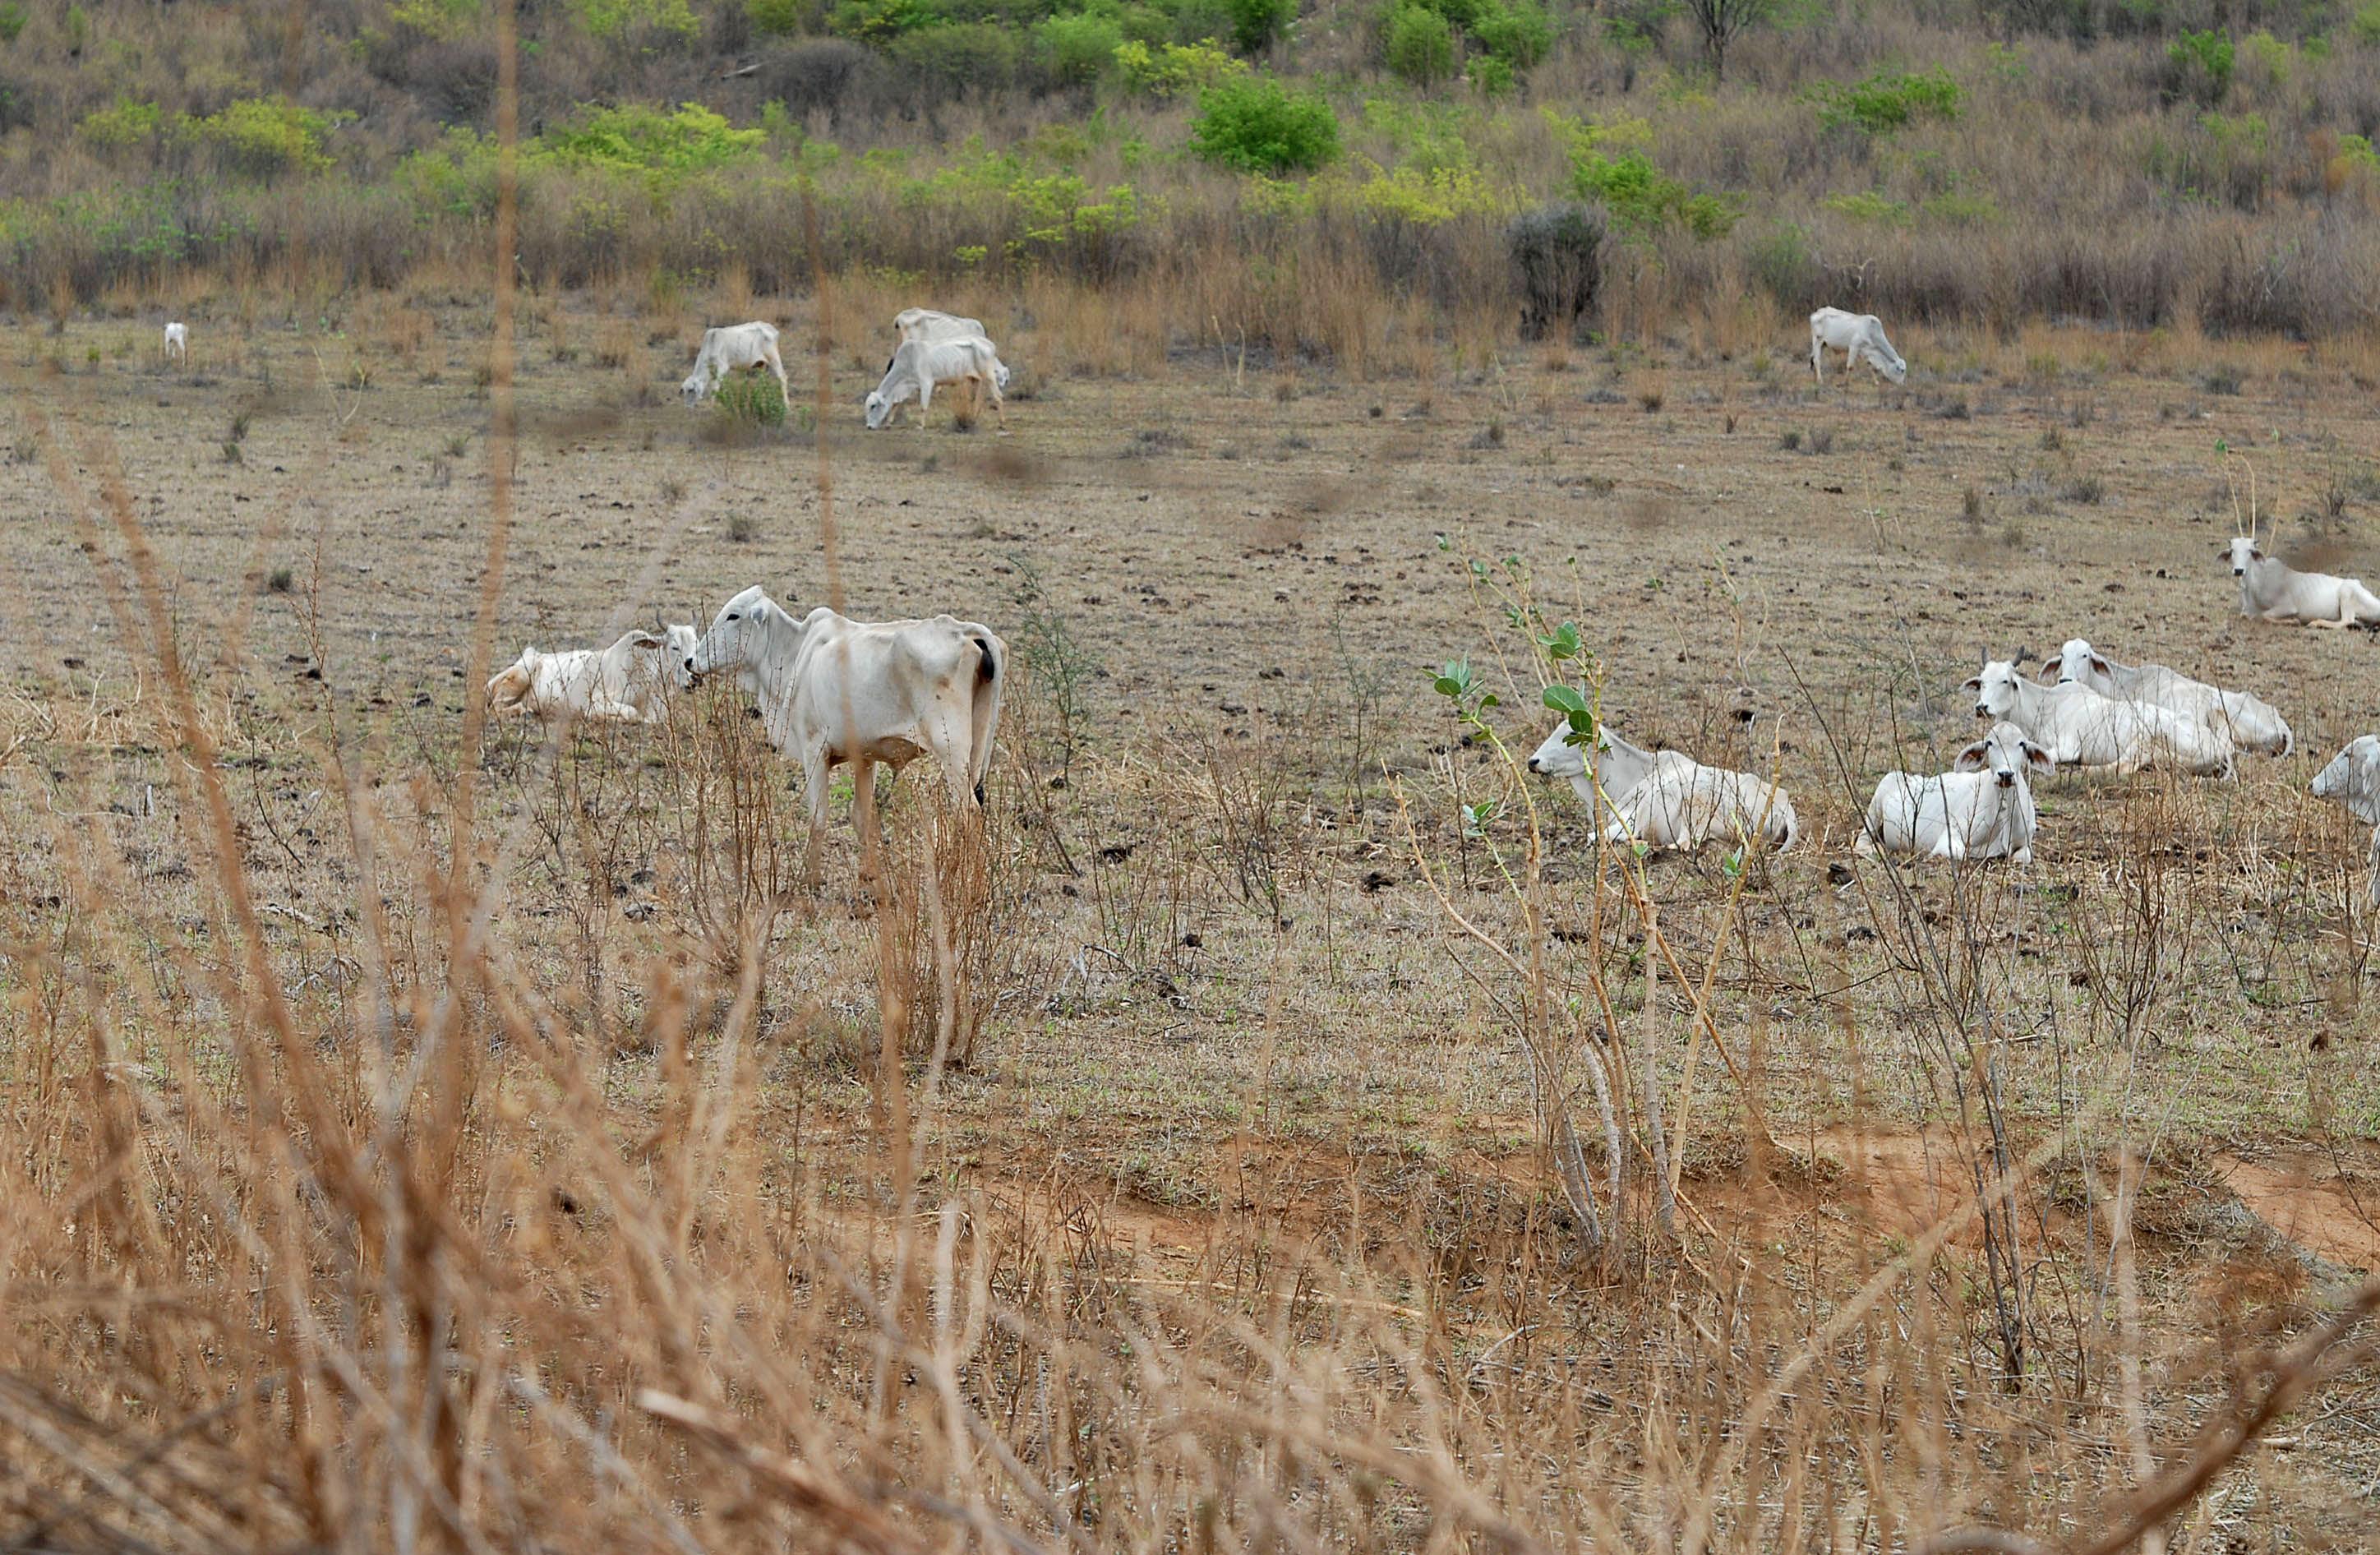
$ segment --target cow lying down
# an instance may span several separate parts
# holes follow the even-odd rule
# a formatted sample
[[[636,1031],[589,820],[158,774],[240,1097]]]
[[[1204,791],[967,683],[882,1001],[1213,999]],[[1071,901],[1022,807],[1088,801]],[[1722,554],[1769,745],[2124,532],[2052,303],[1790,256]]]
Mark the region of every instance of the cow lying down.
[[[1885,774],[1875,790],[1853,851],[1864,856],[1890,851],[1952,859],[2006,857],[2020,865],[2031,862],[2036,813],[2028,781],[2029,772],[2053,771],[2052,758],[2012,723],[1999,721],[1985,736],[1960,752],[1949,773],[1924,776],[1898,771]]]
[[[1781,851],[1792,846],[1798,835],[1798,820],[1783,788],[1755,775],[1706,766],[1677,750],[1648,751],[1618,735],[1608,723],[1596,723],[1593,734],[1580,734],[1565,720],[1528,759],[1528,770],[1548,779],[1567,779],[1589,808],[1608,808],[1613,818],[1604,835],[1611,842],[1641,842],[1654,848],[1694,847],[1710,841],[1758,841]]]
[[[683,665],[698,640],[691,624],[668,625],[662,634],[632,629],[603,650],[578,650],[547,652],[528,646],[513,664],[491,678],[486,688],[491,711],[541,717],[653,723],[665,717],[667,691],[692,684]]]
[[[2312,794],[2340,805],[2360,820],[2376,826],[2367,854],[2367,901],[2380,908],[2380,737],[2365,734],[2350,742],[2312,782]]]

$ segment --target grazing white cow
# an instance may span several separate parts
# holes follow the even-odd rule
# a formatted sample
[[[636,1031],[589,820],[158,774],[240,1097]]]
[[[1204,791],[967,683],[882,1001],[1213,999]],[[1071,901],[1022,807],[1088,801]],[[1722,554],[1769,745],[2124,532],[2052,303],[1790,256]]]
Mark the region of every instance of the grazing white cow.
[[[553,718],[654,723],[665,718],[668,690],[693,683],[685,666],[699,640],[690,623],[667,626],[660,635],[643,630],[630,630],[605,649],[546,652],[528,646],[516,662],[489,680],[487,691],[491,711]]]
[[[2192,774],[2235,777],[2237,761],[2228,735],[2159,706],[2112,699],[2077,682],[2045,687],[2022,677],[2011,661],[1993,661],[1964,686],[1976,694],[1976,718],[2010,722],[2060,766],[2111,767],[2126,776],[2150,765],[2177,765]]]
[[[682,383],[682,395],[688,406],[697,404],[716,392],[726,373],[765,366],[774,373],[789,405],[790,392],[786,375],[778,349],[779,330],[766,322],[754,321],[737,325],[709,328],[705,332],[693,370]]]
[[[987,394],[1002,428],[1005,429],[1002,385],[1006,374],[990,342],[976,337],[959,340],[909,340],[898,346],[880,384],[865,401],[866,426],[870,430],[881,429],[893,407],[913,398],[918,402],[920,425],[936,389],[957,384],[971,399]]]
[[[2111,698],[2156,705],[2197,721],[2224,735],[2239,748],[2280,757],[2293,750],[2293,733],[2277,710],[2251,693],[2226,691],[2159,664],[2127,665],[2104,656],[2085,638],[2067,640],[2056,661],[2045,664],[2045,676],[2059,684],[2079,683]]]
[[[187,361],[188,333],[186,323],[179,322],[172,322],[164,324],[163,349],[164,357],[168,359]]]
[[[1007,656],[1005,643],[986,626],[949,616],[877,623],[856,622],[821,606],[797,621],[755,585],[728,601],[685,664],[694,677],[732,671],[759,708],[771,744],[801,760],[810,811],[808,869],[815,876],[819,844],[828,819],[830,769],[848,760],[859,790],[870,790],[876,761],[894,769],[923,754],[942,772],[955,805],[980,804],[999,721]]]
[[[1781,851],[1791,847],[1799,834],[1797,817],[1783,788],[1754,774],[1704,766],[1679,750],[1648,751],[1622,738],[1606,723],[1597,723],[1595,735],[1572,744],[1572,727],[1565,719],[1528,759],[1528,770],[1550,780],[1566,778],[1591,811],[1606,803],[1615,818],[1606,830],[1606,840],[1617,843],[1640,841],[1655,848],[1694,847],[1711,840],[1757,839]]]
[[[1810,315],[1812,364],[1819,383],[1824,384],[1824,353],[1830,349],[1844,354],[1843,376],[1847,379],[1855,365],[1864,361],[1877,373],[1896,384],[1905,382],[1906,363],[1888,340],[1876,316],[1857,314],[1827,306]]]
[[[2239,588],[2241,613],[2252,618],[2340,629],[2366,623],[2380,623],[2380,600],[2361,580],[2298,571],[2265,554],[2252,537],[2238,537],[2226,547]]]
[[[2029,772],[2052,771],[2052,758],[2010,722],[1995,723],[1985,738],[1961,750],[1949,773],[1923,777],[1898,770],[1884,775],[1875,790],[1853,851],[1867,857],[1888,850],[1952,859],[2006,857],[2020,865],[2030,864],[2037,813],[2029,785]]]
[[[2380,736],[2366,735],[2353,740],[2313,780],[2312,794],[2340,805],[2360,820],[2376,826],[2367,852],[2367,902],[2380,908]]]

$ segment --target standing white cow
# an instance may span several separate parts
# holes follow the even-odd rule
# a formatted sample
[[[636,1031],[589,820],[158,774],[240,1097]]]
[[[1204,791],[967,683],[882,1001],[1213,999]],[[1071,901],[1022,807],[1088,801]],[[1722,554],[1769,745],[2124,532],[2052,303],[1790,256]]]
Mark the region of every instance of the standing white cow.
[[[1608,723],[1597,723],[1592,735],[1574,736],[1569,721],[1558,725],[1528,760],[1528,770],[1550,780],[1566,779],[1591,811],[1606,804],[1613,817],[1605,837],[1615,844],[1640,841],[1655,848],[1694,847],[1713,840],[1753,839],[1769,844],[1780,852],[1792,846],[1800,832],[1794,810],[1783,788],[1755,774],[1704,766],[1678,750],[1647,751],[1621,737]]]
[[[1810,314],[1811,357],[1814,373],[1822,386],[1824,380],[1824,353],[1829,349],[1842,353],[1844,359],[1843,377],[1848,378],[1854,366],[1863,361],[1880,375],[1896,384],[1905,382],[1906,362],[1889,342],[1877,317],[1871,315],[1855,314],[1828,306]]]
[[[728,601],[685,663],[694,677],[732,671],[760,710],[771,745],[800,759],[811,815],[807,869],[815,880],[820,842],[828,820],[830,769],[848,760],[860,791],[872,792],[874,762],[899,768],[923,754],[944,774],[953,804],[979,804],[996,735],[1008,655],[1004,642],[986,626],[945,614],[927,619],[865,624],[820,606],[797,621],[755,585]]]
[[[705,332],[693,370],[682,383],[682,395],[686,405],[697,405],[715,392],[727,373],[764,366],[775,374],[787,403],[791,404],[787,376],[778,350],[779,330],[766,322],[754,321],[737,325],[709,328]]]
[[[699,640],[691,624],[668,625],[660,635],[643,630],[629,630],[606,649],[547,652],[528,646],[513,664],[491,678],[486,687],[491,711],[557,718],[651,723],[664,719],[669,690],[692,685],[685,665]]]
[[[2284,758],[2293,750],[2293,732],[2277,710],[2251,693],[2223,690],[2158,663],[2127,665],[2103,655],[2085,638],[2067,640],[2056,661],[2045,666],[2045,675],[2058,684],[2079,683],[2111,698],[2149,703],[2193,719],[2224,735],[2239,748]]]
[[[2238,585],[2242,615],[2272,622],[2288,622],[2339,629],[2368,623],[2380,623],[2380,600],[2358,579],[2298,571],[2265,554],[2252,537],[2236,537],[2226,547]]]
[[[2029,785],[2030,772],[2052,771],[2052,758],[2011,723],[1995,723],[1985,738],[1961,750],[1949,773],[1924,777],[1900,771],[1886,773],[1875,790],[1853,851],[1867,857],[1887,850],[1953,859],[2007,857],[2018,865],[2030,864],[2037,814]]]
[[[1003,431],[1005,427],[1002,385],[1007,374],[990,341],[978,337],[955,340],[909,340],[898,346],[880,384],[865,400],[865,421],[869,430],[880,429],[895,407],[913,398],[918,402],[920,425],[937,388],[956,385],[971,399],[987,395]]]
[[[187,361],[188,331],[185,322],[170,322],[165,324],[164,330],[163,351],[164,358],[169,360]]]
[[[2011,723],[2060,766],[2111,767],[2126,776],[2152,764],[2174,764],[2192,774],[2236,777],[2236,758],[2228,736],[2197,721],[2153,705],[2110,699],[2078,682],[2046,687],[2022,678],[2012,661],[1994,661],[1964,683],[1976,696],[1976,718]]]
[[[2380,737],[2366,734],[2353,740],[2313,780],[2312,794],[2341,805],[2360,820],[2376,826],[2367,851],[2367,902],[2380,908]]]

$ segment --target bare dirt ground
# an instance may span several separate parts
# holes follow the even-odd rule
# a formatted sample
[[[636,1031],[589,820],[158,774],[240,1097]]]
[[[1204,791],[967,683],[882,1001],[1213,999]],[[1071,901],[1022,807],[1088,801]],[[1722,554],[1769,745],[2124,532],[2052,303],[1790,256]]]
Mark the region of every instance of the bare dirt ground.
[[[1598,656],[1615,726],[1731,765],[1764,765],[1774,740],[1810,842],[1755,871],[1747,929],[1718,980],[1724,1036],[1756,1070],[1744,1084],[1705,1062],[1683,1188],[1702,1223],[1864,1268],[1973,1192],[1926,1145],[1952,1110],[1896,965],[1953,915],[1989,926],[1977,983],[2007,1037],[2013,1112],[2037,1129],[2075,1121],[2152,1150],[2153,1261],[2178,1308],[2223,1258],[2265,1270],[2276,1304],[2380,1259],[2380,1075],[2364,1002],[2363,833],[2304,790],[2337,747],[2380,723],[2380,638],[2244,623],[2222,560],[2242,455],[2284,553],[2380,575],[2380,398],[2305,350],[2068,334],[1909,340],[1912,384],[1815,388],[1792,351],[1526,352],[1426,383],[1183,358],[1149,380],[1074,375],[1012,322],[1010,432],[857,429],[875,343],[837,350],[830,445],[840,583],[852,614],[956,613],[994,624],[1021,653],[994,799],[1017,981],[934,1124],[933,1169],[1024,1197],[1067,1183],[1105,1234],[1157,1250],[1174,1279],[1211,1278],[1219,1225],[1366,1245],[1413,1238],[1489,1267],[1525,1240],[1547,1195],[1523,1063],[1415,856],[1483,921],[1503,922],[1488,844],[1517,844],[1520,809],[1427,686],[1443,662],[1466,658],[1505,687],[1498,725],[1524,751],[1544,734],[1526,649],[1463,567],[1517,556]],[[160,369],[134,322],[12,334],[14,456],[0,472],[8,891],[30,917],[73,910],[49,854],[67,830],[102,829],[118,844],[124,883],[207,919],[147,683],[108,611],[78,508],[45,470],[35,415],[79,485],[121,466],[234,768],[261,897],[289,925],[282,952],[337,984],[339,933],[311,917],[346,844],[322,752],[334,718],[393,818],[415,814],[414,776],[450,771],[488,549],[487,397],[473,381],[484,316],[456,308],[394,354],[370,333],[196,327],[188,371]],[[597,644],[655,613],[699,624],[749,582],[797,611],[829,595],[814,440],[799,431],[722,443],[674,399],[681,353],[663,330],[609,368],[531,336],[496,650]],[[1869,786],[1890,765],[1937,771],[1975,726],[1961,681],[1978,662],[2074,637],[2261,693],[2293,722],[2297,755],[2248,760],[2238,784],[2048,780],[2033,869],[1915,872],[1906,905],[1849,850]],[[621,774],[614,915],[591,927],[565,905],[553,787],[523,734],[489,759],[505,844],[496,933],[551,949],[556,998],[590,935],[621,1031],[634,1026],[646,963],[671,955],[689,862],[669,819],[678,735],[580,741],[569,767]],[[791,918],[765,1004],[758,1127],[816,1138],[866,1130],[873,942],[840,829],[825,892]],[[1706,949],[1727,878],[1712,854],[1653,865],[1665,926]],[[1557,881],[1590,869],[1583,811],[1569,792],[1537,792]],[[661,1062],[623,1036],[611,1076],[625,1117],[654,1107]],[[1054,628],[1084,670],[1070,765],[1046,668]],[[1780,1148],[1755,1178],[1736,1145],[1752,1096]],[[1503,800],[1484,838],[1462,837],[1447,784]],[[562,308],[553,340],[601,332]],[[2079,1186],[2061,1235],[2096,1213]],[[124,551],[101,514],[100,562]]]

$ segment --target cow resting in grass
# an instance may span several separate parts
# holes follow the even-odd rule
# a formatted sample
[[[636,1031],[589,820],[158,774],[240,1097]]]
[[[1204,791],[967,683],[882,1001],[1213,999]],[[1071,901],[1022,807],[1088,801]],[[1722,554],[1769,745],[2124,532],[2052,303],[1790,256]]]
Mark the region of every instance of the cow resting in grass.
[[[1763,842],[1780,851],[1793,846],[1800,829],[1785,789],[1755,774],[1704,766],[1678,750],[1647,751],[1622,738],[1606,723],[1594,722],[1591,733],[1580,733],[1568,719],[1552,732],[1527,762],[1530,771],[1549,780],[1567,779],[1592,813],[1608,808],[1613,818],[1604,834],[1614,843],[1641,842],[1654,848],[1694,847],[1713,840]]]
[[[2112,699],[2158,706],[2198,722],[2225,735],[2237,748],[2282,757],[2293,750],[2293,732],[2277,710],[2251,693],[2221,689],[2160,664],[2126,665],[2101,653],[2085,638],[2066,641],[2057,660],[2045,664],[2045,674],[2058,684],[2078,683]]]
[[[1811,314],[1811,358],[1815,375],[1823,385],[1825,352],[1830,350],[1841,353],[1844,358],[1843,377],[1848,378],[1854,366],[1864,362],[1882,377],[1898,385],[1906,380],[1906,362],[1887,338],[1881,322],[1876,316],[1856,314],[1828,306]]]
[[[727,373],[765,367],[774,373],[788,406],[791,402],[787,377],[778,350],[779,330],[765,322],[754,321],[736,325],[710,328],[705,333],[693,369],[682,383],[682,395],[687,406],[695,405],[716,393]]]
[[[2358,579],[2299,571],[2266,554],[2251,536],[2235,537],[2226,548],[2238,584],[2242,615],[2263,620],[2341,629],[2360,625],[2380,623],[2380,600]]]
[[[987,395],[1003,431],[1005,427],[1002,385],[1007,374],[990,341],[975,337],[953,340],[908,340],[898,346],[882,381],[865,401],[865,424],[870,430],[881,429],[894,407],[913,398],[918,403],[920,425],[937,390],[954,386],[975,402]]]
[[[2151,765],[2172,765],[2196,775],[2236,776],[2235,754],[2228,735],[2160,707],[2110,699],[2078,682],[2045,686],[2022,678],[2012,661],[1994,661],[1964,685],[1976,694],[1975,715],[1980,720],[2010,722],[2060,766],[2108,767],[2126,776]]]
[[[694,678],[732,672],[760,711],[768,740],[802,763],[810,822],[807,871],[815,880],[820,843],[828,820],[830,769],[850,762],[857,793],[872,795],[874,763],[884,762],[897,774],[904,764],[923,755],[941,772],[955,806],[979,806],[998,726],[1007,658],[1005,643],[986,626],[943,614],[929,619],[871,623],[854,621],[822,606],[797,620],[755,586],[730,600],[684,662]]]
[[[491,711],[558,719],[654,723],[665,718],[668,691],[692,684],[684,665],[699,639],[690,624],[668,625],[661,633],[632,629],[603,650],[578,650],[547,652],[528,646],[513,664],[491,678],[486,687]]]
[[[2313,781],[2312,794],[2340,805],[2360,820],[2376,826],[2367,852],[2367,902],[2380,908],[2380,737],[2365,734],[2350,742]]]
[[[1952,859],[2007,857],[2021,866],[2031,862],[2037,811],[2029,786],[2030,772],[2052,771],[2051,758],[2012,723],[2000,722],[1957,756],[1950,772],[1925,777],[1900,771],[1886,773],[1875,790],[1853,850],[1865,857],[1888,851]]]

